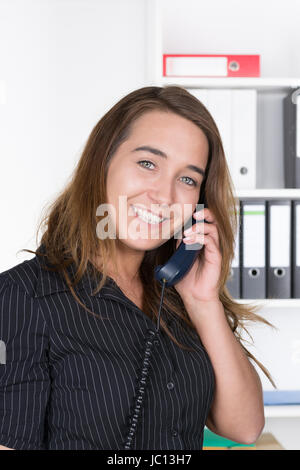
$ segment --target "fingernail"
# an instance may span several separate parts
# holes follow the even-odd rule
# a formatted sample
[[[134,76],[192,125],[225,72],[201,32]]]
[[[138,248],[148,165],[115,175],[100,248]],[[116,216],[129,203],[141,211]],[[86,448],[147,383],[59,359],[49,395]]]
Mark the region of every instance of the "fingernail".
[[[183,233],[185,234],[189,234],[192,233],[193,227],[191,227],[185,230],[184,231]]]
[[[188,236],[182,239],[185,241],[187,240],[191,240],[195,237],[191,236]]]
[[[204,212],[203,208],[202,210],[198,211],[193,214],[194,218],[199,219],[197,218],[203,217],[204,213]]]

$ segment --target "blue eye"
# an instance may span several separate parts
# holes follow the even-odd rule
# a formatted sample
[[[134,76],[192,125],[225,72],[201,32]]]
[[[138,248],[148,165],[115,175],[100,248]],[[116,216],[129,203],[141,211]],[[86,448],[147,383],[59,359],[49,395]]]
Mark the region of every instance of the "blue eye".
[[[197,182],[192,179],[193,178],[188,177],[184,177],[182,178],[186,178],[192,182],[192,183],[188,185],[192,186],[197,186]]]
[[[141,161],[139,161],[138,164],[145,163],[149,163],[153,165],[153,163],[149,161],[145,160]],[[145,167],[144,165],[144,168],[148,168],[150,167]],[[142,164],[141,166],[143,166]]]
[[[148,163],[155,166],[155,164],[150,161],[146,160],[144,160],[136,162],[141,166],[147,169],[152,169],[148,167],[150,166],[144,166],[143,163]],[[198,183],[196,181],[189,177],[183,177],[181,178],[186,178],[191,181],[191,183],[187,183],[187,185],[192,186],[198,186]]]

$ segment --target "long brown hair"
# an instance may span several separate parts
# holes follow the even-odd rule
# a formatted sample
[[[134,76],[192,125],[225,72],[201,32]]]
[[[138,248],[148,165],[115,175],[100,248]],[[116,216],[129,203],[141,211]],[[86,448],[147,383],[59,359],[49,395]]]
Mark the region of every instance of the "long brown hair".
[[[77,296],[74,288],[86,271],[90,260],[99,255],[102,263],[102,275],[94,293],[99,291],[105,283],[108,275],[107,262],[111,260],[116,270],[116,251],[115,240],[110,238],[100,240],[96,232],[96,227],[101,217],[96,215],[97,208],[100,204],[107,203],[106,184],[107,169],[116,150],[130,135],[132,124],[145,112],[155,110],[175,113],[189,120],[198,126],[206,135],[209,145],[209,154],[204,181],[206,202],[214,215],[219,229],[220,248],[222,256],[222,268],[219,283],[219,297],[223,305],[228,324],[243,348],[248,357],[255,361],[275,387],[274,383],[268,371],[242,344],[242,329],[252,338],[246,328],[247,321],[259,321],[271,326],[269,322],[255,313],[259,307],[249,304],[240,304],[232,298],[226,286],[234,254],[235,233],[239,230],[237,212],[238,201],[233,194],[233,185],[226,161],[220,135],[214,119],[203,104],[185,89],[179,86],[147,86],[134,91],[125,96],[110,109],[97,123],[91,132],[77,165],[65,187],[49,206],[38,227],[36,241],[41,226],[44,230],[40,243],[44,246],[46,253],[41,251],[23,250],[41,256],[46,256],[53,270],[61,272],[75,299],[90,313],[97,315],[86,307]],[[141,281],[144,287],[143,310],[152,320],[156,318],[160,302],[161,287],[154,277],[154,267],[159,264],[164,264],[176,248],[177,239],[173,237],[156,249],[146,252],[139,271]],[[162,308],[161,327],[179,347],[190,349],[179,343],[169,330],[162,316],[174,315],[195,332],[195,327],[190,319],[179,294],[174,287],[165,289],[164,304]],[[71,262],[76,264],[75,277],[71,280],[67,269]],[[203,257],[203,249],[198,256]]]

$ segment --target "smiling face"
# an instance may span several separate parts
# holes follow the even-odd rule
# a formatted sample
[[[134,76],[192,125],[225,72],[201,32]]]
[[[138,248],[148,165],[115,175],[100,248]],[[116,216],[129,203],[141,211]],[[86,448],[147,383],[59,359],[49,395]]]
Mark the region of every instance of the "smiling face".
[[[199,127],[187,119],[172,112],[153,110],[145,113],[133,123],[129,139],[121,144],[113,156],[107,172],[107,191],[108,203],[113,205],[115,211],[116,237],[128,248],[145,251],[156,248],[171,238],[193,212],[199,199],[200,190],[208,157],[209,147],[207,138]],[[119,196],[123,197],[125,204],[121,205]],[[139,208],[145,209],[142,213]],[[161,218],[167,218],[161,222]]]

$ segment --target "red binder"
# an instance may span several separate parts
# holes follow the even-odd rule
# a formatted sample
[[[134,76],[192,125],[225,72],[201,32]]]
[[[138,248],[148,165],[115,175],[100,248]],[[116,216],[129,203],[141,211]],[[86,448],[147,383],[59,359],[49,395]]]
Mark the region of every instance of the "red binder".
[[[249,55],[203,54],[163,54],[163,76],[168,77],[260,77],[260,55]]]

